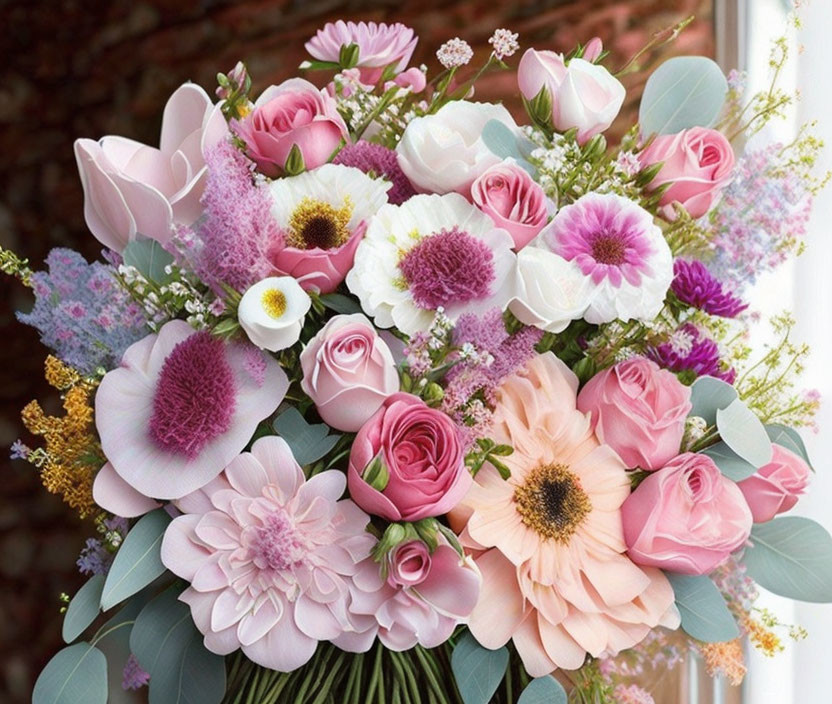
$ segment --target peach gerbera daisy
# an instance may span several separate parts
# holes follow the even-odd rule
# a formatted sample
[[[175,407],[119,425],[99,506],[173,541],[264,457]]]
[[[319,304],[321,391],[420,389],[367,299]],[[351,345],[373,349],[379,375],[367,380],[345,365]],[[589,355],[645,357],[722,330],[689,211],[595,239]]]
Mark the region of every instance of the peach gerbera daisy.
[[[512,474],[505,482],[491,465],[485,465],[465,498],[450,517],[482,573],[482,589],[468,626],[481,645],[494,650],[512,639],[528,673],[536,678],[559,668],[578,669],[587,656],[611,655],[639,643],[654,626],[678,627],[679,617],[670,583],[658,569],[639,567],[626,556],[620,508],[631,490],[624,463],[610,447],[600,444],[592,431],[588,417],[576,409],[577,378],[564,363],[549,352],[532,360],[523,370],[508,378],[497,391],[493,439],[514,446],[514,454],[504,459]]]

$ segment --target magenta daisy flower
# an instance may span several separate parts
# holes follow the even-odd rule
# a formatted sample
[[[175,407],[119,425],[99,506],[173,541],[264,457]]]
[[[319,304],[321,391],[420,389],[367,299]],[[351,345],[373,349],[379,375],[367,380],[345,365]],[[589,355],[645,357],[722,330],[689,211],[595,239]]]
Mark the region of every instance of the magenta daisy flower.
[[[652,215],[633,201],[615,194],[590,193],[560,210],[553,220],[541,233],[540,237],[545,246],[563,258],[576,264],[585,276],[590,278],[595,289],[592,301],[584,317],[590,323],[603,323],[618,319],[652,319],[659,313],[672,278],[672,255],[660,229],[654,222]]]
[[[243,346],[227,344],[207,332],[196,332],[185,321],[175,320],[128,348],[119,367],[105,375],[96,394],[96,423],[103,450],[115,474],[141,495],[161,499],[176,499],[201,487],[219,474],[250,440],[259,422],[275,411],[288,389],[288,378],[276,362],[268,356],[263,376],[257,379],[249,372],[250,356]],[[108,470],[96,495],[107,502],[107,485],[117,491],[119,483]]]

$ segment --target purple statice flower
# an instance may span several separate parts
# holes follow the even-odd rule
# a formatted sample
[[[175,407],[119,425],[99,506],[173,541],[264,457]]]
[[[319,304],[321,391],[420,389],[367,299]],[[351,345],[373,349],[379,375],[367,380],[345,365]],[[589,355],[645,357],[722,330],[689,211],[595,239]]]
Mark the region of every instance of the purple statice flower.
[[[46,258],[47,271],[38,272],[32,275],[32,286],[35,296],[35,304],[31,312],[16,314],[20,321],[36,328],[40,333],[42,342],[56,353],[58,357],[84,374],[93,374],[98,367],[110,369],[118,365],[126,348],[149,333],[147,322],[141,310],[118,283],[112,265],[99,262],[88,263],[78,252],[56,247]]]
[[[136,657],[131,653],[127,660],[123,670],[122,687],[123,690],[137,690],[149,683],[150,675],[140,666]]]
[[[28,446],[19,439],[16,439],[10,447],[10,459],[27,459],[31,450]]]
[[[392,183],[392,187],[388,193],[388,202],[399,205],[417,193],[399,165],[396,152],[381,145],[362,140],[354,144],[345,146],[336,156],[333,163],[356,168],[369,175],[383,178]]]
[[[693,260],[677,259],[674,263],[674,277],[671,288],[675,295],[683,302],[712,315],[730,318],[734,318],[748,307],[746,303],[726,289],[719,280],[715,278],[701,261]]]
[[[270,274],[272,267],[264,254],[272,243],[280,237],[279,228],[271,213],[271,201],[267,188],[256,183],[252,171],[252,165],[242,152],[227,141],[222,141],[206,153],[208,172],[205,190],[201,201],[206,215],[192,228],[176,228],[175,243],[179,260],[213,288],[217,294],[222,295],[221,282],[241,292]]]
[[[712,212],[710,226],[714,234],[711,243],[714,253],[710,268],[712,273],[721,281],[731,283],[738,289],[754,282],[761,273],[775,268],[787,259],[793,247],[805,237],[812,204],[812,197],[806,175],[788,165],[782,144],[773,144],[760,149],[748,151],[737,162],[732,183],[723,191],[721,202]]]
[[[697,376],[712,376],[732,384],[736,377],[736,370],[732,367],[725,369],[721,361],[719,348],[716,342],[691,323],[685,323],[678,328],[667,341],[648,348],[647,355],[661,366],[675,373],[693,371]]]
[[[458,350],[451,360],[455,362],[446,375],[442,409],[454,419],[463,431],[466,446],[470,446],[477,438],[485,436],[490,426],[491,416],[490,407],[494,405],[496,390],[503,380],[524,365],[535,353],[535,345],[541,340],[542,332],[536,328],[526,327],[511,335],[506,331],[500,310],[495,308],[480,316],[473,314],[464,314],[458,319],[452,335],[452,342]]]
[[[106,575],[113,561],[113,554],[106,550],[101,540],[94,538],[88,538],[76,562],[79,570],[82,574],[89,575]]]

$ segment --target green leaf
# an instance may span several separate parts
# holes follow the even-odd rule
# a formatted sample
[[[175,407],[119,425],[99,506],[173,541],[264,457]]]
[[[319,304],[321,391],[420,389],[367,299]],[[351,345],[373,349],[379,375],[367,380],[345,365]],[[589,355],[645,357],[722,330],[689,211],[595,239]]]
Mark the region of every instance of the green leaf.
[[[342,69],[350,69],[356,66],[359,60],[359,54],[360,52],[359,45],[353,42],[349,44],[341,46],[339,54],[339,64]]]
[[[701,454],[706,455],[711,458],[720,470],[721,473],[733,481],[738,482],[748,478],[757,472],[757,468],[742,458],[723,442],[719,442],[703,450]]]
[[[761,421],[743,402],[737,399],[724,408],[716,411],[716,426],[723,442],[741,458],[758,468],[770,462],[772,458],[772,449],[770,440]]]
[[[698,379],[691,387],[691,398],[692,408],[689,415],[703,418],[710,427],[716,424],[716,411],[725,408],[739,396],[733,386],[713,377],[705,376]]]
[[[561,684],[552,675],[549,675],[531,680],[517,700],[517,704],[567,704],[567,695]]]
[[[692,127],[710,127],[714,125],[723,106],[728,89],[726,78],[717,64],[710,59],[699,56],[673,57],[663,63],[649,78],[645,86],[639,110],[639,121],[643,135],[658,134],[673,134]]]
[[[362,472],[361,477],[367,484],[378,491],[383,492],[389,482],[389,471],[381,453],[371,460]]]
[[[299,67],[302,70],[336,70],[340,69],[340,65],[336,62],[312,60],[302,62]]]
[[[346,295],[335,293],[321,295],[319,299],[328,308],[339,314],[347,314],[362,313],[361,305],[354,299]]]
[[[298,145],[299,144],[293,144],[288,154],[284,167],[285,174],[289,176],[296,176],[303,172],[306,169],[303,155]]]
[[[274,424],[274,429],[288,444],[298,464],[305,466],[318,460],[327,454],[335,445],[341,436],[336,434],[328,435],[330,428],[325,424],[309,424],[295,407],[291,407],[279,415]]]
[[[149,704],[219,704],[224,697],[226,686],[224,658],[207,651],[204,646],[202,637],[193,624],[188,606],[178,600],[179,589],[169,588],[145,606],[136,619],[130,638],[130,647],[141,665],[150,675]]]
[[[105,582],[101,599],[101,608],[106,610],[139,591],[163,573],[165,569],[160,557],[161,543],[166,528],[172,519],[162,508],[145,515],[131,528],[116,555]]]
[[[508,650],[504,647],[494,650],[489,650],[480,646],[470,631],[466,631],[453,650],[451,658],[452,670],[464,704],[488,704],[504,676],[509,658]]]
[[[105,579],[103,575],[94,575],[80,588],[71,601],[68,607],[63,621],[62,636],[66,643],[71,643],[93,622],[100,612],[100,603]]]
[[[49,661],[37,679],[32,696],[32,704],[106,704],[108,695],[107,672],[107,662],[102,652],[88,643],[82,642],[62,649]]]
[[[832,603],[832,538],[822,526],[807,518],[792,516],[786,516],[753,526],[750,538],[751,546],[746,549],[743,559],[748,575],[764,588],[779,595],[802,601],[817,603]]]
[[[171,276],[165,272],[165,267],[173,263],[173,256],[163,248],[159,241],[140,236],[129,242],[123,251],[122,255],[125,264],[134,267],[148,280],[160,284],[164,284],[170,281]]]
[[[793,428],[779,424],[769,424],[764,427],[769,437],[772,442],[791,451],[803,459],[814,472],[814,470],[804,443],[798,431]]]
[[[518,136],[507,126],[499,120],[491,119],[485,125],[482,132],[481,138],[486,147],[494,154],[503,159],[509,158],[513,159],[530,174],[534,175],[535,171],[534,167],[528,163],[521,153],[518,141]]]
[[[732,640],[739,636],[739,629],[720,592],[713,582],[706,576],[692,576],[670,573],[666,574],[674,590],[676,603],[681,615],[681,627],[690,636],[704,642],[722,642]]]

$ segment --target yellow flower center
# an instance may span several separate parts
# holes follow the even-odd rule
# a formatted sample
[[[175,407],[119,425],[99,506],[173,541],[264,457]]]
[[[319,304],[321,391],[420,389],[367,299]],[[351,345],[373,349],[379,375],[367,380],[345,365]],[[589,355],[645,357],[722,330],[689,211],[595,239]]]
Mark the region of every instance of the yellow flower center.
[[[293,211],[289,219],[286,245],[300,249],[329,249],[336,248],[347,242],[350,236],[349,222],[353,212],[353,204],[349,198],[345,196],[342,207],[336,208],[328,203],[305,196]]]
[[[552,464],[538,466],[528,474],[524,483],[514,491],[514,499],[523,523],[534,530],[545,539],[551,539],[561,543],[566,543],[576,531],[578,527],[592,509],[591,502],[581,486],[577,476],[564,465]]]
[[[272,318],[278,319],[286,312],[287,304],[285,294],[277,288],[266,289],[262,296],[261,302],[264,309]]]

